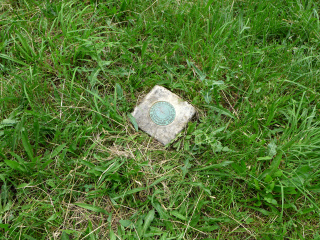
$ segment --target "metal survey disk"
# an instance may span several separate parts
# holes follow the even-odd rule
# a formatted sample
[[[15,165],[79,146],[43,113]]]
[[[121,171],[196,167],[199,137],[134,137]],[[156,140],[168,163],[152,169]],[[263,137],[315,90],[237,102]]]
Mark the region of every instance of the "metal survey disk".
[[[168,144],[171,140],[175,138],[178,133],[183,129],[195,113],[195,108],[191,105],[176,95],[165,88],[160,86],[156,85],[146,96],[140,104],[136,106],[132,114],[136,120],[138,127],[156,139],[164,145]]]

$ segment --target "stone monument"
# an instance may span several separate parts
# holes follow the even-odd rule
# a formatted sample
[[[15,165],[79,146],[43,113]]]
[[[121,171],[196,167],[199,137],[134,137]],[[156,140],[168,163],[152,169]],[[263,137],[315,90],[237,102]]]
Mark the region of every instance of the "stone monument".
[[[183,101],[180,97],[163,87],[156,85],[146,96],[140,104],[136,106],[132,114],[136,121],[138,125],[138,127],[156,139],[160,142],[165,145],[175,138],[178,133],[185,127],[188,122],[196,112],[194,107],[185,101]]]

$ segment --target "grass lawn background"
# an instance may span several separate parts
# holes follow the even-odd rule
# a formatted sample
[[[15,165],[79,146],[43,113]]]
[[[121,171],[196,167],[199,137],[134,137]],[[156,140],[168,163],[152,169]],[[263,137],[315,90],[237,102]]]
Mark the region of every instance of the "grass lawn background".
[[[0,6],[0,239],[271,239],[319,239],[320,187],[319,179],[320,149],[319,103],[320,85],[320,37],[319,2],[311,0],[218,0],[200,1],[173,0],[69,1],[1,0]],[[164,86],[195,106],[198,112],[186,129],[170,144],[164,147],[142,131],[136,131],[130,119],[130,113],[136,105],[155,85]]]

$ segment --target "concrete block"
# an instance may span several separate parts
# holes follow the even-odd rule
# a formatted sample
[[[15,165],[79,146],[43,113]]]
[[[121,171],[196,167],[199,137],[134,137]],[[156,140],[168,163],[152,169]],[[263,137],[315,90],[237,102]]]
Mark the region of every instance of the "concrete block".
[[[180,97],[161,86],[156,85],[146,96],[140,104],[136,106],[132,114],[136,120],[138,127],[156,139],[160,142],[165,145],[167,144],[176,137],[178,133],[182,131],[182,130],[190,120],[196,112],[194,107],[185,101],[183,101]]]

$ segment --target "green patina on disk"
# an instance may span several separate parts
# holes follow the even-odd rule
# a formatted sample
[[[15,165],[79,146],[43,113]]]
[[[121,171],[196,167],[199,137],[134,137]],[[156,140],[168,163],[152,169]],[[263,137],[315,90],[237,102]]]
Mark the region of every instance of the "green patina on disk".
[[[158,125],[163,126],[167,125],[173,122],[175,118],[176,114],[175,107],[174,109],[173,105],[168,102],[164,101],[160,101],[155,103],[154,103],[150,109],[149,112],[150,117],[153,122]]]

